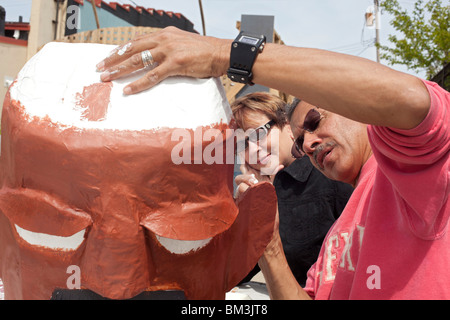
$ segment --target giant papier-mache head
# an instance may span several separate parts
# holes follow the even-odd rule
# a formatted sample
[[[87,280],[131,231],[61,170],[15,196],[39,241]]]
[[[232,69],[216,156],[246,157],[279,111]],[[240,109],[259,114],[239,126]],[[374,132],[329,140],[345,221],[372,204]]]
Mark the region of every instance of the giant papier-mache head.
[[[147,292],[180,292],[188,299],[220,299],[253,268],[272,235],[276,203],[273,187],[264,182],[248,190],[240,204],[236,205],[232,196],[234,164],[223,161],[198,161],[196,150],[205,151],[214,140],[216,153],[223,146],[223,158],[230,150],[225,150],[232,115],[219,79],[170,78],[155,87],[140,94],[125,97],[122,93],[124,85],[143,74],[136,74],[124,80],[102,83],[94,66],[114,48],[107,45],[49,43],[25,65],[6,95],[2,113],[0,173],[0,275],[5,287],[5,299],[47,299],[85,292],[112,299],[129,299]],[[192,161],[174,161],[175,149],[187,152]],[[201,139],[212,128],[217,133],[215,138]],[[173,134],[183,129],[187,135]]]

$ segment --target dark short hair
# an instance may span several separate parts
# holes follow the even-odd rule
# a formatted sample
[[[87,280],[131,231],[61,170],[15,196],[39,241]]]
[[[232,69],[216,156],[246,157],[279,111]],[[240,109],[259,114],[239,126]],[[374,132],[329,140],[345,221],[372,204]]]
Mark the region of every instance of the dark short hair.
[[[299,98],[295,97],[292,102],[291,104],[286,104],[285,108],[286,108],[285,112],[288,121],[291,122],[292,116],[296,108],[301,101]]]

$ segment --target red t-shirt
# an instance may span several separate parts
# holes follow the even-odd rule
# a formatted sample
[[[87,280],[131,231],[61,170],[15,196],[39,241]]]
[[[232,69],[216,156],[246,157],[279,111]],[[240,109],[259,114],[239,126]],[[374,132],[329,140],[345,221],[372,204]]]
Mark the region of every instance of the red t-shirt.
[[[384,127],[369,126],[368,131],[373,155],[363,166],[358,183],[343,213],[330,230],[324,242],[316,264],[310,269],[305,289],[312,298],[319,299],[450,299],[450,237],[448,224],[450,213],[449,197],[450,163],[450,94],[432,82],[424,81],[431,98],[431,106],[427,116],[422,123],[412,130],[401,130]]]

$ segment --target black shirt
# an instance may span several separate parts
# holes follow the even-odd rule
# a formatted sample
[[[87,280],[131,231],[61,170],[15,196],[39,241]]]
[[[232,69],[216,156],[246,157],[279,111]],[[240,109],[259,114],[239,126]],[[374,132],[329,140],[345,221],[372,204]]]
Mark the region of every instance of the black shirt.
[[[328,231],[334,222],[340,215],[353,191],[353,187],[346,183],[330,180],[311,164],[309,158],[305,157],[297,160],[276,174],[273,184],[277,193],[280,225],[279,229],[284,251],[289,265],[294,275],[301,286],[305,285],[308,270],[316,261],[324,239]]]

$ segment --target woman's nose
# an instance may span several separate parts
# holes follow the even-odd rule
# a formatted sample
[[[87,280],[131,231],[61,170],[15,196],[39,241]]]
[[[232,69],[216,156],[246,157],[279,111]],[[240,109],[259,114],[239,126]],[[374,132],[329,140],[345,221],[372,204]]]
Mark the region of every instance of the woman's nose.
[[[246,162],[250,164],[256,164],[257,162],[258,153],[261,149],[261,147],[258,142],[254,142],[249,140],[248,143],[248,147],[245,154],[246,158]]]

